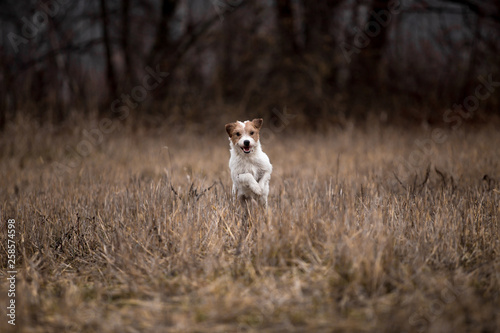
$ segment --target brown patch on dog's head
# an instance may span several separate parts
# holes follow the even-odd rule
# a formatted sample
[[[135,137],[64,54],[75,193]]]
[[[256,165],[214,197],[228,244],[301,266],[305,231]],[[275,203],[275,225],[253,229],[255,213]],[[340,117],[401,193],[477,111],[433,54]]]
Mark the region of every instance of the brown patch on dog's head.
[[[225,128],[227,133],[230,138],[232,137],[235,126],[236,128],[236,123],[229,123],[225,125]]]
[[[259,132],[261,128],[263,123],[263,119],[259,118],[255,119],[251,120],[253,121],[246,121],[245,124],[245,128],[246,134],[250,136],[257,142],[259,141]]]
[[[261,128],[263,123],[263,119],[261,118],[257,118],[252,120],[252,124],[254,125],[257,130],[261,130],[259,129]]]
[[[240,139],[244,132],[244,125],[242,122],[238,121],[237,122],[231,123],[226,124],[225,127],[229,137],[233,143],[234,144],[236,145],[239,139]]]

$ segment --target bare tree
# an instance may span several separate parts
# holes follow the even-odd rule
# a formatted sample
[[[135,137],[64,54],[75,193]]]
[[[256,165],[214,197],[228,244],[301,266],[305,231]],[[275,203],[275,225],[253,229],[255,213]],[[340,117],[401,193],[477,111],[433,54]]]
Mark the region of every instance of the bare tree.
[[[122,28],[121,43],[125,64],[125,80],[126,84],[130,84],[130,81],[135,79],[134,71],[134,67],[132,63],[132,57],[130,47],[130,27],[131,23],[130,6],[130,0],[122,0]]]
[[[291,0],[277,0],[277,17],[278,29],[280,33],[280,46],[281,52],[283,56],[289,56],[295,54],[299,52],[299,48],[295,37],[294,20],[294,15]]]
[[[355,87],[361,85],[373,87],[378,87],[378,80],[380,79],[379,70],[382,57],[388,38],[389,27],[392,19],[388,6],[391,0],[373,0],[369,9],[368,17],[364,29],[360,29],[358,33],[362,34],[366,40],[366,46],[360,49],[357,57],[354,58],[350,65],[351,79],[351,86]]]
[[[303,0],[304,14],[304,39],[305,49],[309,51],[318,52],[325,46],[330,46],[333,40],[330,31],[335,15],[336,9],[341,5],[343,1],[325,0],[327,1],[311,1]]]
[[[178,2],[177,0],[163,0],[161,7],[161,14],[156,30],[155,40],[153,45],[150,51],[147,63],[152,64],[157,62],[163,57],[166,52],[171,51],[171,41],[169,35],[169,24],[175,12]]]
[[[108,89],[109,95],[116,96],[118,91],[117,87],[117,83],[114,66],[112,58],[112,48],[109,33],[109,19],[106,4],[106,0],[100,0],[100,11],[102,30],[104,47],[105,49],[105,56],[107,77]]]

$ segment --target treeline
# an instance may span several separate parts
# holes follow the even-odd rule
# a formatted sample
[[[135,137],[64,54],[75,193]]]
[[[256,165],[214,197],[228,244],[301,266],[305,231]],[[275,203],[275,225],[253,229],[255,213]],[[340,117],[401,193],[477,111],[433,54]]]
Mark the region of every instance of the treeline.
[[[276,1],[212,0],[102,0],[89,2],[72,0],[30,1],[26,4],[13,0],[0,2],[0,65],[1,128],[19,112],[27,113],[42,121],[61,122],[75,113],[98,113],[122,117],[124,111],[186,121],[196,121],[202,113],[208,117],[219,117],[225,112],[272,115],[273,110],[287,108],[313,126],[374,113],[383,120],[398,118],[437,120],[465,114],[471,116],[495,114],[500,106],[500,66],[498,59],[500,43],[500,1],[447,0],[437,1],[411,0]]]

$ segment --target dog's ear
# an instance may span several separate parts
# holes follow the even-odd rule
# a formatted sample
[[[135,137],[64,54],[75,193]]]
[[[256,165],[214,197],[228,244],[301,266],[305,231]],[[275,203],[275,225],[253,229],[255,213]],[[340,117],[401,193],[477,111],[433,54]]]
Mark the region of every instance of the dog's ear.
[[[260,129],[261,128],[263,123],[263,119],[261,118],[257,118],[252,120],[253,125],[258,129]]]
[[[225,125],[225,127],[226,131],[230,138],[231,136],[232,138],[232,133],[235,126],[235,123],[229,123]]]

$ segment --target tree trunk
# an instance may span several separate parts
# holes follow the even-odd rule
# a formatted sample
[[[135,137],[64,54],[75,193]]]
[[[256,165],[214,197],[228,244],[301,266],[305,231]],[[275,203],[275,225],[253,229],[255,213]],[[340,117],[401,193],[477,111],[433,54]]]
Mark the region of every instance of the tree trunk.
[[[164,57],[163,52],[171,47],[170,42],[168,25],[175,12],[178,2],[177,0],[163,0],[161,8],[161,16],[158,25],[154,43],[152,47],[148,58],[148,62],[149,66],[152,66],[160,61]]]
[[[279,38],[280,42],[280,48],[282,55],[286,57],[298,53],[299,49],[295,38],[294,25],[293,9],[292,8],[291,0],[277,0],[277,19],[278,29],[280,34]]]
[[[379,87],[380,75],[380,65],[387,40],[390,24],[394,19],[388,8],[390,0],[373,0],[372,4],[369,10],[368,18],[363,29],[359,29],[354,37],[358,40],[362,39],[359,35],[363,35],[368,42],[365,47],[359,42],[353,41],[354,47],[357,47],[358,56],[353,59],[350,69],[351,75],[351,85],[355,90],[358,85],[373,87]],[[360,44],[363,47],[358,47]]]
[[[325,63],[329,65],[326,73],[320,73],[329,87],[337,89],[338,62],[331,61],[331,55],[337,46],[336,42],[330,30],[333,24],[333,20],[338,7],[344,2],[342,1],[333,0],[319,1],[320,2],[303,0],[304,14],[304,42],[305,52],[321,59]]]
[[[130,45],[129,41],[130,37],[130,0],[123,0],[122,5],[122,48],[125,64],[125,83],[130,86],[131,81],[135,80],[134,69],[132,62],[132,59],[129,45]]]
[[[480,37],[481,25],[481,18],[478,16],[476,16],[473,29],[473,34],[472,38],[473,38],[470,49],[469,61],[468,66],[466,73],[464,77],[464,82],[461,91],[461,96],[459,96],[459,101],[465,98],[473,92],[472,90],[474,85],[475,78],[473,77],[475,72],[477,59],[478,49],[477,44]]]
[[[117,82],[113,63],[112,58],[112,51],[108,27],[109,22],[106,4],[106,0],[100,0],[101,14],[102,28],[105,52],[107,71],[107,78],[109,98],[112,98],[117,95]]]
[[[304,14],[304,24],[305,46],[306,50],[310,52],[319,51],[326,44],[333,44],[333,40],[330,35],[330,27],[337,7],[342,4],[343,1],[326,0],[327,1],[311,1],[303,0]]]

